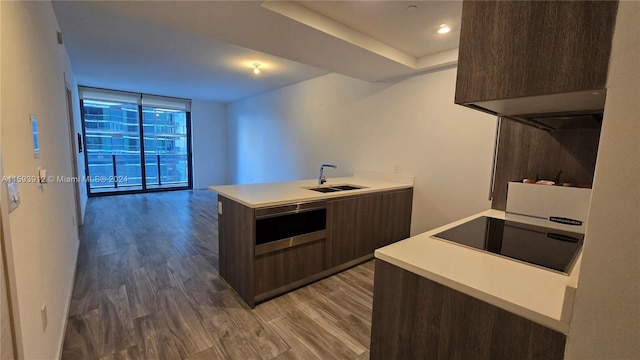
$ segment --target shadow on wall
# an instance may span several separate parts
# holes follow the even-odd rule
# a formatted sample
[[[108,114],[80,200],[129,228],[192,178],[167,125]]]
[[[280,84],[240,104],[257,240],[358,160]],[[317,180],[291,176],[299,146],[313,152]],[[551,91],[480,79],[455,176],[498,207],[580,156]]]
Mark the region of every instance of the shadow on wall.
[[[296,179],[298,171],[295,165],[295,154],[294,149],[287,149],[288,143],[278,143],[282,133],[286,131],[279,122],[256,114],[256,116],[241,116],[236,123],[237,129],[236,147],[234,153],[239,164],[234,182],[240,184],[291,180]]]

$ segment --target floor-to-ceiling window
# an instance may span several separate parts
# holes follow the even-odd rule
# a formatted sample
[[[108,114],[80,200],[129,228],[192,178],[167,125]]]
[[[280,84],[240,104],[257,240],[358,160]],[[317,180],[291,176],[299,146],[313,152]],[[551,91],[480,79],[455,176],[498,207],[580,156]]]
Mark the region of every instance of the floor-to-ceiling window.
[[[190,101],[181,99],[80,87],[87,170],[87,179],[89,194],[93,195],[120,192],[138,192],[162,189],[192,188],[190,121]]]

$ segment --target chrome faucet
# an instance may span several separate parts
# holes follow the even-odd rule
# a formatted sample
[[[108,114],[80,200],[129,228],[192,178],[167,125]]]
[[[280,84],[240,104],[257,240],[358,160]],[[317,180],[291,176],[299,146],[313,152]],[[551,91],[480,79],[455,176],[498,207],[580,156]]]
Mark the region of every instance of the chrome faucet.
[[[337,168],[337,165],[329,164],[322,164],[320,168],[320,174],[318,180],[318,184],[321,185],[326,182],[326,178],[324,172],[324,168],[326,167],[335,168],[333,169]]]

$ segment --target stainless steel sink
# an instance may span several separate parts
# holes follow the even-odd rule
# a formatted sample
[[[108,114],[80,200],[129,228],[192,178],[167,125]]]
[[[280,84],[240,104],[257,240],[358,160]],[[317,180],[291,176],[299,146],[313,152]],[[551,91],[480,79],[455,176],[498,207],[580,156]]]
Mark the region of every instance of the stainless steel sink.
[[[305,187],[305,189],[325,193],[329,193],[341,191],[345,191],[361,189],[367,188],[365,187],[356,185],[348,184],[343,184],[341,185],[318,186],[312,187]]]
[[[337,188],[329,187],[321,187],[317,188],[312,188],[308,190],[318,191],[316,192],[328,193],[333,192],[344,191],[342,190]]]
[[[351,190],[361,189],[365,187],[363,187],[352,185],[338,185],[340,186],[335,186],[331,188],[336,188],[342,190],[342,191]]]

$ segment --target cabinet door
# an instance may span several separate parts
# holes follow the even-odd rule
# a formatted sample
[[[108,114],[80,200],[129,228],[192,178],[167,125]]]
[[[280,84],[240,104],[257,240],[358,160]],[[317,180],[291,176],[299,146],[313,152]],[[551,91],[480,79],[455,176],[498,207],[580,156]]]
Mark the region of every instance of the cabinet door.
[[[463,8],[455,102],[459,104],[490,100],[597,89],[605,89],[613,29],[617,8],[616,1],[465,1]]]
[[[377,230],[376,232],[374,248],[379,248],[409,237],[411,220],[413,189],[407,189],[407,190],[385,193],[381,195],[380,211],[378,213],[378,218],[376,222]]]
[[[377,232],[376,220],[380,218],[380,213],[381,194],[374,194],[338,200],[327,201],[327,231],[326,254],[326,266],[329,268],[340,265],[355,259],[372,253],[375,247]]]

